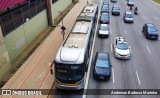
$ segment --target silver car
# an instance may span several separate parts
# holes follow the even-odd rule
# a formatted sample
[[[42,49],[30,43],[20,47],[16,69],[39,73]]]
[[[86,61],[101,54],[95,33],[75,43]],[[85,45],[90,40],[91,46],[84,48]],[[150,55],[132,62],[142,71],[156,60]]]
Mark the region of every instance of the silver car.
[[[125,12],[123,18],[124,22],[129,23],[133,23],[134,21],[133,15],[132,12]]]
[[[101,36],[103,36],[106,37],[104,36],[108,37],[109,35],[109,29],[108,24],[101,24],[100,27],[98,35]]]

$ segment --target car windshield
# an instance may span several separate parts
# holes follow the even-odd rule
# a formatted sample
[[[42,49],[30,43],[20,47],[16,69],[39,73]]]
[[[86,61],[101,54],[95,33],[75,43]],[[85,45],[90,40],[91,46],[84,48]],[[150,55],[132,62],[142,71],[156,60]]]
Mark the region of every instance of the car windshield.
[[[100,17],[104,18],[108,18],[108,15],[106,14],[102,14],[102,16]]]
[[[126,17],[129,18],[133,18],[132,14],[126,14]]]
[[[154,27],[148,27],[148,31],[151,32],[156,32],[158,30]]]
[[[120,8],[118,7],[114,7],[113,10],[120,10]]]
[[[108,27],[103,26],[102,25],[100,29],[103,30],[108,30]]]
[[[96,63],[96,67],[100,67],[107,68],[109,67],[108,61],[106,60],[97,60]]]
[[[127,50],[129,48],[127,43],[118,43],[117,46],[118,49]]]

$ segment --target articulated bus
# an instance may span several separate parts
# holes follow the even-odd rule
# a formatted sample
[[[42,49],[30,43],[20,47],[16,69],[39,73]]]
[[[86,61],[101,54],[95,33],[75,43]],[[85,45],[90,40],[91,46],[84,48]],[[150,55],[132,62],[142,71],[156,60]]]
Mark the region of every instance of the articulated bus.
[[[91,50],[91,46],[95,27],[96,22],[98,14],[98,6],[93,4],[89,4],[91,5],[86,5],[80,14],[77,18],[76,21],[73,26],[67,37],[60,48],[56,56],[55,63],[55,72],[56,84],[58,88],[63,89],[82,89],[84,88],[85,80],[85,72],[87,71],[90,57]]]

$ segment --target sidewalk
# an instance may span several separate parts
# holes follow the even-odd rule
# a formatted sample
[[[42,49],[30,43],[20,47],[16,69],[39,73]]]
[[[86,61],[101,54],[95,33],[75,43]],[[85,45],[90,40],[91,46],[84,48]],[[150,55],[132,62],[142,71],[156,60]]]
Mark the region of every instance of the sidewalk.
[[[54,75],[51,75],[50,73],[50,69],[49,64],[50,62],[51,64],[55,57],[57,52],[63,41],[63,37],[61,34],[61,30],[60,26],[59,26],[55,28],[45,40],[35,51],[14,75],[4,86],[2,89],[51,89],[54,83]],[[68,33],[71,29],[77,17],[83,8],[87,1],[85,0],[79,0],[79,4],[78,2],[64,18],[64,26],[66,27],[65,34],[65,38],[68,34]],[[38,96],[16,96],[18,95],[12,96],[3,96],[1,95],[0,97],[3,98],[47,98],[48,95]],[[62,23],[58,24],[61,25],[61,24]]]

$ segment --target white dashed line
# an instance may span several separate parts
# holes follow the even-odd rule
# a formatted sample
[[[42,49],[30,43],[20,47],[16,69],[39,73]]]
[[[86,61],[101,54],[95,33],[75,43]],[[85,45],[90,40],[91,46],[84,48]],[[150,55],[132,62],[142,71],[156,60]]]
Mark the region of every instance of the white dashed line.
[[[157,39],[160,40],[160,38]]]
[[[112,32],[110,28],[110,33],[112,36]]]
[[[122,23],[124,23],[123,19],[122,18]]]
[[[139,32],[142,37],[142,34],[140,30]]]
[[[146,46],[149,53],[151,54],[151,52],[148,46]]]
[[[126,29],[125,31],[126,36],[127,34]]]
[[[114,69],[112,67],[112,72],[113,80],[113,84],[115,82],[114,77]]]
[[[137,70],[136,73],[139,85],[141,85],[141,83],[139,77]]]
[[[136,21],[133,22],[136,24]]]
[[[113,52],[113,47],[111,43],[111,52]]]

